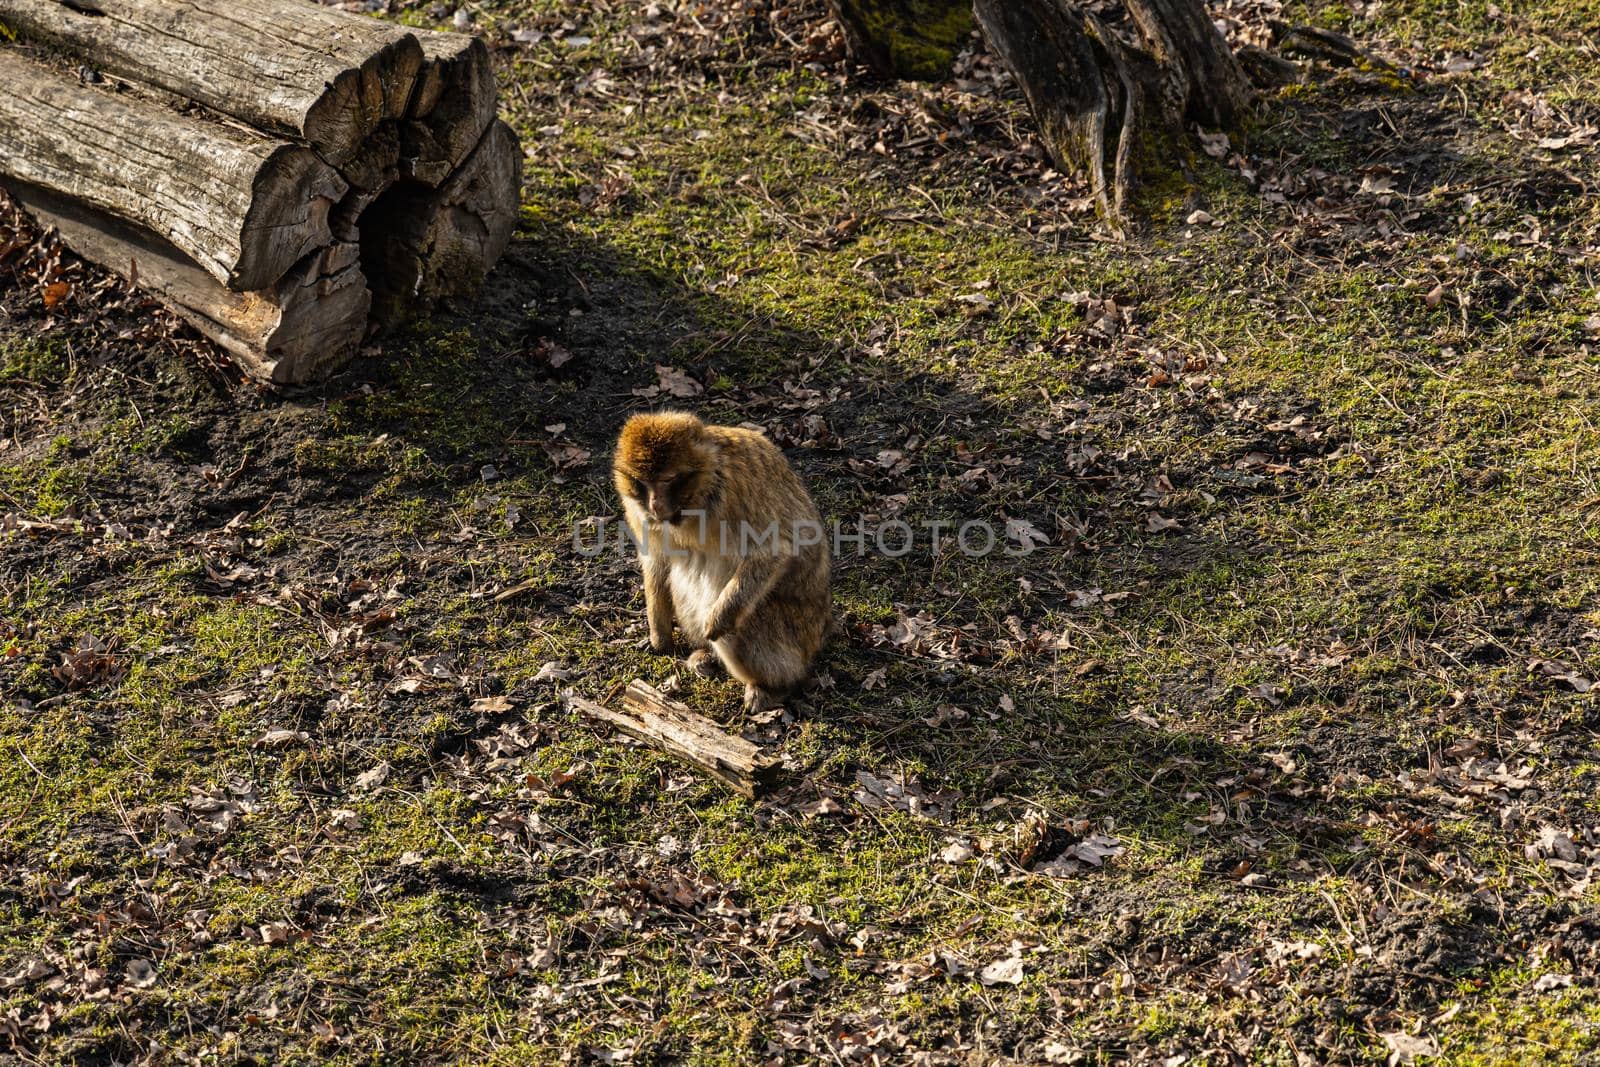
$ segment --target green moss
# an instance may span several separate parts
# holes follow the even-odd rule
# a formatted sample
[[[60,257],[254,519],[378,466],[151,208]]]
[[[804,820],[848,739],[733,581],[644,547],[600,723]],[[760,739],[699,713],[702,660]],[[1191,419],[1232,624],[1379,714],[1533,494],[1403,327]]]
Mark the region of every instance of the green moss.
[[[967,44],[974,27],[971,5],[959,0],[842,0],[838,8],[859,30],[872,47],[882,49],[892,70],[900,77],[929,79],[940,77],[948,71],[960,49]]]
[[[71,364],[65,347],[58,337],[13,337],[0,341],[0,383],[11,381],[29,381],[44,384],[55,384],[66,380],[70,373]]]

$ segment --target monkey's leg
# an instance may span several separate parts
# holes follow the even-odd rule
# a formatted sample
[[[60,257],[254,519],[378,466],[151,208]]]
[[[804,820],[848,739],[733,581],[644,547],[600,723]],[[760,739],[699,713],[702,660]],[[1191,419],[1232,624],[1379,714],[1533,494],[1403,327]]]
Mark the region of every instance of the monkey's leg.
[[[738,632],[718,641],[715,647],[730,675],[745,683],[744,707],[749,712],[754,713],[782,703],[789,693],[804,680],[809,664],[784,612],[759,608]]]

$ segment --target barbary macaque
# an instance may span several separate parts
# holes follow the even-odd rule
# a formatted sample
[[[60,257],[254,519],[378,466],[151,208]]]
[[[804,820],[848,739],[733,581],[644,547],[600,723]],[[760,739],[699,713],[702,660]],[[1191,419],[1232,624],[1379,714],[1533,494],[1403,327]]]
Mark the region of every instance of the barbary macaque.
[[[831,629],[830,561],[818,509],[780,450],[762,434],[741,428],[707,425],[691,414],[669,411],[632,416],[620,432],[613,462],[613,478],[641,558],[650,644],[658,653],[672,650],[674,620],[693,652],[687,663],[699,673],[710,674],[717,662],[745,685],[744,706],[753,713],[781,703],[803,680]]]

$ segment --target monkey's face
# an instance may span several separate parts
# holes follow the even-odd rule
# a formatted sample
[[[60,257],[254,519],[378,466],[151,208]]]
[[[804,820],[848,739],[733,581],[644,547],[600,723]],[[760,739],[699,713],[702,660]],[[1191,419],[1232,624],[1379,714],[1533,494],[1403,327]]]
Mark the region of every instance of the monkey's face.
[[[686,510],[702,509],[710,495],[710,465],[676,466],[660,470],[642,470],[619,467],[616,471],[617,488],[624,498],[630,498],[658,523],[680,523]]]
[[[656,522],[673,523],[683,519],[683,512],[693,501],[691,490],[694,480],[694,470],[681,470],[675,474],[648,482],[643,478],[634,478],[631,486],[635,501],[639,502]]]
[[[710,467],[694,466],[631,474],[620,472],[619,482],[627,482],[622,492],[639,503],[648,515],[659,523],[675,523],[683,521],[683,511],[703,509],[710,489]]]
[[[682,413],[667,412],[632,417],[620,433],[614,464],[614,479],[617,490],[626,500],[632,500],[655,521],[675,524],[684,518],[684,512],[704,508],[712,493],[718,457],[714,446],[706,439],[705,428],[696,417]]]

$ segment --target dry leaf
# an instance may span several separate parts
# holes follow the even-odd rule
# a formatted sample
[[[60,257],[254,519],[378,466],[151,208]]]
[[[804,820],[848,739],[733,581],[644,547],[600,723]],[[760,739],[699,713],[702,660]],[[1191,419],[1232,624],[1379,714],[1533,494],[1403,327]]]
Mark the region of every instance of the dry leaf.
[[[362,790],[371,790],[382,784],[387,778],[391,769],[388,761],[381,761],[377,765],[357,776],[354,782],[356,788]]]
[[[1024,960],[1019,956],[1014,955],[987,965],[979,973],[979,981],[986,986],[992,986],[1002,984],[1016,985],[1022,983],[1024,976]]]

